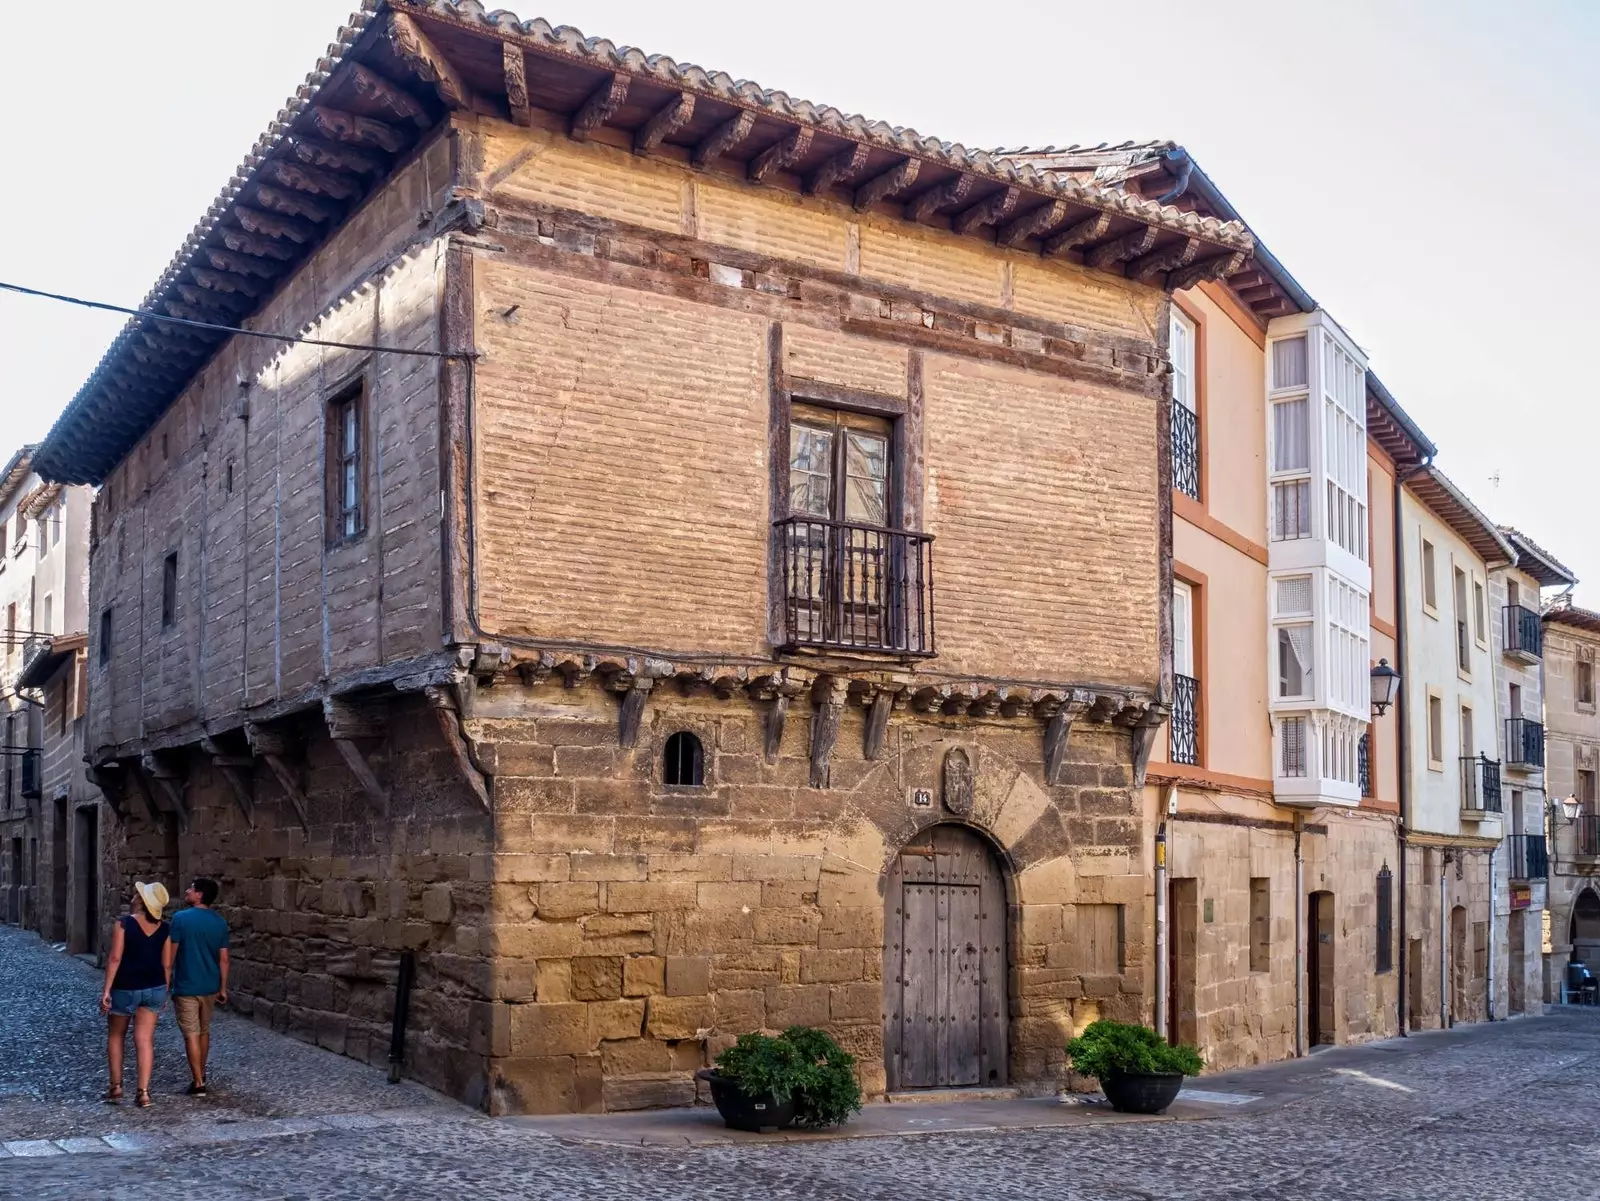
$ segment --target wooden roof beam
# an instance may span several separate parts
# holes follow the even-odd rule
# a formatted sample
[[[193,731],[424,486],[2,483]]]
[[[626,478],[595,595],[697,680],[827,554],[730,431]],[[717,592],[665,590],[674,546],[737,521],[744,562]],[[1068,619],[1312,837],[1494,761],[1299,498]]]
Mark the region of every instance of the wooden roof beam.
[[[253,308],[249,298],[239,294],[214,290],[181,281],[175,285],[176,290],[186,303],[209,314],[204,320],[213,320],[217,313],[233,318]]]
[[[510,118],[513,123],[528,127],[533,122],[526,80],[526,63],[524,51],[520,46],[507,42],[502,44],[502,70]]]
[[[747,176],[753,182],[760,183],[779,170],[800,160],[808,153],[814,136],[814,129],[809,126],[800,126],[757,155],[751,161],[747,169]]]
[[[1065,202],[1056,201],[1044,204],[1000,226],[997,232],[997,244],[1004,247],[1013,247],[1030,237],[1057,226],[1066,218],[1068,207]]]
[[[696,98],[693,93],[684,92],[679,94],[660,109],[634,134],[633,153],[643,156],[648,155],[657,149],[666,138],[677,131],[691,119],[695,108]]]
[[[264,165],[263,174],[288,188],[337,200],[348,200],[364,192],[364,184],[356,177],[328,171],[281,159],[272,159]]]
[[[594,91],[572,117],[569,127],[569,136],[577,141],[585,141],[593,131],[603,125],[625,101],[629,90],[630,77],[621,73],[614,73]]]
[[[425,34],[408,14],[391,10],[388,32],[390,42],[398,56],[422,79],[432,84],[440,100],[449,108],[455,110],[470,110],[475,107],[473,91],[449,60]]]
[[[1149,252],[1162,232],[1159,228],[1142,227],[1094,249],[1085,256],[1086,265],[1096,269],[1107,269],[1127,260],[1136,258]]]
[[[1064,230],[1046,238],[1040,252],[1047,257],[1062,254],[1102,238],[1109,229],[1111,221],[1110,214],[1101,212],[1075,223]]]
[[[291,189],[285,189],[262,184],[256,187],[256,201],[268,210],[295,217],[302,217],[314,222],[326,222],[335,215],[336,210],[304,193]]]
[[[268,280],[276,279],[282,269],[277,259],[237,253],[228,250],[207,246],[198,251],[198,257],[204,258],[215,269]]]
[[[952,225],[957,233],[966,234],[984,226],[996,224],[1008,217],[1020,198],[1020,188],[1009,187],[988,197],[958,214]]]
[[[309,166],[368,175],[380,172],[385,165],[380,158],[348,146],[343,146],[305,135],[296,134],[287,140],[287,152],[297,160]]]
[[[698,167],[704,167],[746,139],[754,126],[755,114],[748,110],[741,110],[734,116],[711,131],[695,148],[692,155],[692,163]]]
[[[941,208],[963,204],[971,192],[975,178],[965,172],[953,178],[927,189],[911,200],[906,209],[906,217],[915,222],[924,222]]]
[[[189,270],[195,281],[208,290],[238,295],[252,299],[259,298],[262,293],[260,287],[251,282],[247,277],[224,270],[219,270],[191,264]]]
[[[1145,255],[1129,263],[1127,270],[1128,277],[1137,281],[1146,282],[1158,275],[1179,269],[1192,263],[1202,246],[1197,238],[1186,238],[1168,247]]]
[[[1168,277],[1166,286],[1169,291],[1177,291],[1192,287],[1203,281],[1228,277],[1241,269],[1250,258],[1243,250],[1211,257],[1173,271]]]
[[[238,254],[285,262],[294,257],[293,250],[270,237],[258,237],[253,234],[234,227],[220,227],[220,235],[224,245],[228,250]]]
[[[434,123],[423,105],[407,91],[356,62],[351,61],[348,65],[350,79],[358,96],[370,103],[387,111],[389,116],[400,121],[410,121],[420,129],[427,129]]]
[[[810,194],[824,193],[837,183],[847,182],[864,168],[870,155],[870,147],[864,144],[850,144],[826,160],[806,177],[803,189]]]
[[[910,186],[918,176],[921,165],[921,159],[907,158],[897,165],[869,180],[854,191],[852,205],[858,211],[865,211],[880,201]]]
[[[381,121],[321,105],[311,108],[311,121],[323,135],[337,142],[380,149],[392,154],[401,151],[408,142],[407,135],[394,126]]]

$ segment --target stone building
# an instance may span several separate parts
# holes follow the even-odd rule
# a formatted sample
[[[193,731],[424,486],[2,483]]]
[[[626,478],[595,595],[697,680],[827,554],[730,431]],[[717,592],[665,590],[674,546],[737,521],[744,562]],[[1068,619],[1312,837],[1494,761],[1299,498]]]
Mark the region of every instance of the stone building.
[[[1576,958],[1600,976],[1600,809],[1595,781],[1600,774],[1600,713],[1596,704],[1596,676],[1600,659],[1600,614],[1574,605],[1568,593],[1546,607],[1542,619],[1544,691],[1543,700],[1545,775],[1549,832],[1548,932],[1545,950],[1544,998],[1548,1002],[1560,1001],[1566,964]]]
[[[1502,767],[1503,840],[1494,853],[1495,906],[1493,959],[1495,976],[1493,1017],[1540,1013],[1545,992],[1543,946],[1547,916],[1549,862],[1547,828],[1551,797],[1546,788],[1546,741],[1544,725],[1544,660],[1541,589],[1571,588],[1578,582],[1572,572],[1526,535],[1506,526],[1500,531],[1516,552],[1516,563],[1490,575],[1491,648],[1498,657],[1496,726]]]
[[[694,1070],[744,1030],[825,1025],[858,1055],[867,1091],[1063,1080],[1065,1039],[1094,1016],[1146,1017],[1152,976],[1151,837],[1140,786],[1171,694],[1168,296],[1246,265],[1253,243],[1244,228],[1015,165],[470,3],[369,4],[257,146],[144,307],[261,336],[137,319],[120,336],[37,456],[48,477],[101,484],[94,529],[87,755],[121,818],[107,861],[106,912],[130,875],[218,875],[235,933],[233,995],[256,1019],[360,1058],[385,1055],[399,963],[415,963],[406,1071],[492,1111],[617,1109],[692,1100]]]
[[[1288,1057],[1320,1044],[1352,1042],[1393,1033],[1397,1023],[1393,941],[1399,788],[1394,711],[1373,717],[1368,671],[1381,658],[1397,661],[1393,486],[1396,469],[1434,454],[1434,448],[1369,372],[1361,350],[1276,258],[1259,245],[1248,269],[1176,292],[1169,320],[1174,379],[1172,439],[1174,709],[1147,776],[1146,813],[1164,829],[1166,855],[1163,1017],[1170,1037],[1199,1044],[1210,1065],[1224,1068]],[[1226,220],[1239,216],[1197,163],[1173,143],[1010,151],[1014,161]]]
[[[36,930],[51,941],[68,939],[68,893],[73,872],[70,850],[74,809],[78,803],[99,803],[74,770],[70,755],[60,755],[60,725],[50,726],[46,702],[31,674],[59,636],[81,635],[86,627],[88,567],[87,536],[92,489],[45,482],[35,469],[35,446],[23,446],[0,471],[0,604],[6,624],[0,666],[0,719],[3,723],[3,787],[0,791],[0,919]]]

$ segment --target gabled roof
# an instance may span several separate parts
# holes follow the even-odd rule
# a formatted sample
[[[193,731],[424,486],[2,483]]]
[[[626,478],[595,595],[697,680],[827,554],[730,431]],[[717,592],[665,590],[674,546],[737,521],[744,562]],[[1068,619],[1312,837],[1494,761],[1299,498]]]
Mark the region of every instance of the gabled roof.
[[[1398,467],[1405,468],[1433,459],[1437,454],[1437,448],[1401,406],[1370,367],[1366,373],[1366,414],[1368,435],[1388,454]]]
[[[1572,603],[1571,595],[1567,594],[1558,598],[1543,610],[1543,620],[1547,623],[1560,624],[1600,636],[1600,613],[1579,607]]]
[[[1511,565],[1517,561],[1516,551],[1499,530],[1441,470],[1430,464],[1407,480],[1405,486],[1482,558],[1488,568]]]
[[[15,451],[0,473],[0,505],[4,505],[33,471],[33,461],[38,447],[32,444],[25,444]]]
[[[1510,526],[1500,526],[1499,531],[1518,552],[1517,566],[1544,587],[1575,586],[1578,581],[1573,572],[1526,535]]]
[[[1109,144],[1007,148],[995,153],[1017,164],[1085,182],[1098,187],[1115,188],[1133,195],[1249,227],[1235,208],[1184,147],[1170,140]],[[1250,262],[1227,274],[1224,281],[1263,325],[1272,318],[1295,312],[1311,313],[1318,304],[1251,230],[1256,247]]]
[[[804,101],[727,75],[485,7],[476,0],[367,0],[237,170],[140,308],[235,329],[261,311],[292,274],[453,109],[564,130],[575,139],[603,141],[761,183],[831,197],[1006,246],[1029,249],[1174,289],[1243,267],[1255,245],[1242,224],[1046,173],[992,154]],[[37,456],[38,470],[52,481],[98,483],[130,451],[228,337],[227,332],[136,317],[126,326],[56,424]]]

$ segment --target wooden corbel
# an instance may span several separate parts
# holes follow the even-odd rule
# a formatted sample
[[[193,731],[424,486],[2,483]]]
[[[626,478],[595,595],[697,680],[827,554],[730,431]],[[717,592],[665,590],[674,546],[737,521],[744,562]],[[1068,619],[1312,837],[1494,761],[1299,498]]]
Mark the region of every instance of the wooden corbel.
[[[189,811],[184,796],[184,779],[181,767],[159,752],[146,752],[141,759],[141,768],[154,782],[157,794],[168,802],[167,808],[176,819],[180,833],[186,833],[189,826]]]
[[[983,226],[996,224],[1008,217],[1022,195],[1019,188],[1009,187],[1002,191],[989,196],[959,213],[951,224],[956,233],[966,235]]]
[[[1169,247],[1143,256],[1128,265],[1127,274],[1129,278],[1143,282],[1191,264],[1203,245],[1198,238],[1187,238]]]
[[[1004,247],[1013,247],[1033,236],[1058,225],[1068,215],[1066,202],[1054,201],[1040,206],[1000,226],[997,231],[997,244]]]
[[[940,208],[960,204],[965,201],[973,186],[976,177],[963,173],[955,178],[929,188],[914,198],[906,207],[906,218],[915,222],[924,222]]]
[[[619,745],[626,750],[636,746],[646,704],[654,683],[652,677],[635,677],[623,697],[619,717]]]
[[[748,110],[743,110],[711,131],[695,148],[692,155],[692,164],[697,167],[704,167],[745,139],[754,127],[755,114]]]
[[[870,153],[870,147],[864,144],[853,144],[826,160],[808,176],[804,182],[805,191],[810,194],[824,193],[835,184],[849,181],[865,166]]]
[[[1250,257],[1244,250],[1229,254],[1212,257],[1174,271],[1168,275],[1165,287],[1170,291],[1182,291],[1204,281],[1218,279],[1233,275],[1244,268]]]
[[[1103,237],[1110,227],[1111,217],[1106,213],[1099,213],[1076,223],[1066,229],[1047,238],[1041,248],[1041,254],[1047,257],[1061,254]]]
[[[863,742],[863,757],[869,761],[877,761],[882,754],[886,740],[887,728],[898,694],[896,689],[880,687],[873,692],[869,702]]]
[[[813,690],[814,707],[811,722],[811,734],[809,783],[812,788],[824,789],[830,786],[830,758],[837,740],[838,730],[848,691],[848,681],[837,677],[822,677]]]
[[[251,749],[265,761],[290,803],[304,831],[309,835],[308,801],[290,761],[297,749],[289,737],[279,730],[253,723],[246,723],[245,733]]]
[[[920,171],[921,159],[908,158],[902,162],[864,183],[853,192],[852,205],[857,212],[866,211],[881,200],[908,187],[914,183]]]
[[[814,130],[809,126],[799,126],[776,143],[761,152],[753,158],[747,170],[748,178],[753,182],[763,182],[776,172],[797,162],[807,154],[814,136]]]
[[[164,828],[166,821],[166,813],[158,805],[137,761],[130,760],[122,766],[123,776],[132,791],[138,794],[142,806],[150,823],[157,828]]]
[[[383,816],[388,817],[389,793],[378,780],[356,739],[379,739],[386,736],[387,726],[385,707],[382,702],[359,702],[340,697],[329,696],[323,699],[324,716],[330,737],[348,767]]]
[[[458,771],[485,812],[492,814],[493,808],[489,793],[487,773],[482,772],[471,754],[470,746],[461,730],[459,713],[449,690],[443,686],[426,686],[424,692],[435,716]]]
[[[421,30],[411,16],[398,12],[391,12],[388,32],[390,41],[398,56],[422,79],[433,84],[441,101],[450,109],[468,110],[474,108],[472,90],[449,60]]]
[[[503,44],[503,75],[510,117],[513,123],[524,126],[531,125],[531,113],[527,88],[525,55],[521,46],[507,42]]]
[[[212,738],[204,738],[201,742],[201,749],[211,757],[212,763],[224,779],[249,827],[254,829],[256,824],[253,814],[253,777],[255,760],[252,755],[231,753]]]
[[[1131,726],[1131,743],[1130,754],[1134,789],[1143,789],[1151,753],[1159,730],[1169,714],[1169,706],[1153,701],[1136,701],[1129,704],[1117,718],[1118,724]]]
[[[1092,695],[1075,689],[1050,715],[1047,721],[1044,734],[1044,778],[1046,786],[1054,786],[1058,781],[1061,767],[1065,760],[1065,754],[1072,725],[1077,718],[1090,709],[1093,699]]]
[[[1107,269],[1125,261],[1149,253],[1162,231],[1152,226],[1136,230],[1092,250],[1085,257],[1086,266],[1097,269]]]
[[[634,135],[633,146],[634,153],[643,156],[653,153],[666,138],[678,130],[691,119],[695,108],[696,98],[693,93],[682,92],[653,115]]]
[[[127,799],[122,769],[115,762],[102,765],[90,766],[86,772],[87,779],[99,789],[119,822],[125,822],[127,817]]]
[[[598,87],[586,100],[572,118],[569,128],[569,136],[576,141],[585,141],[593,131],[603,125],[625,101],[629,90],[630,79],[626,74],[616,73]]]

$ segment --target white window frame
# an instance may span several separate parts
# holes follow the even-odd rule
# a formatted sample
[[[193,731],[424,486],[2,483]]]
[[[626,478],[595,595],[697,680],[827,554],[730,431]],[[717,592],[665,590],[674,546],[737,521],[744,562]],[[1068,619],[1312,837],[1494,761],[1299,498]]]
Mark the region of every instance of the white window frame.
[[[1183,580],[1174,580],[1172,591],[1173,668],[1174,674],[1196,677],[1194,646],[1194,618],[1193,587]]]
[[[1175,302],[1170,306],[1169,335],[1169,354],[1173,371],[1173,400],[1192,413],[1197,413],[1197,396],[1195,372],[1197,325]]]

